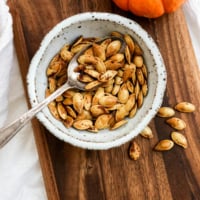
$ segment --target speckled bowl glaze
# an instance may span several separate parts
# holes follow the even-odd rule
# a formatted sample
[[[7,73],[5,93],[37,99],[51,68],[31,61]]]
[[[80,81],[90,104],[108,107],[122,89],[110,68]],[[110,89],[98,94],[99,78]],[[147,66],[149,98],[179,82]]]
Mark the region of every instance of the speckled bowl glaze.
[[[39,49],[36,53],[31,62],[27,78],[28,89],[31,105],[33,106],[44,99],[47,83],[46,70],[49,63],[52,58],[61,48],[66,43],[72,43],[75,39],[81,35],[88,37],[102,37],[107,35],[113,31],[130,34],[139,45],[140,45],[144,52],[144,57],[148,70],[148,84],[149,90],[147,95],[144,100],[143,106],[139,109],[135,117],[128,120],[128,123],[119,129],[111,131],[107,130],[102,130],[96,134],[85,131],[79,131],[72,128],[67,129],[64,125],[53,117],[50,113],[47,107],[38,113],[37,117],[42,124],[54,135],[61,140],[76,146],[87,149],[107,149],[121,145],[138,135],[148,124],[153,117],[154,117],[162,102],[166,85],[166,72],[162,57],[156,45],[150,35],[135,22],[121,16],[109,13],[104,13],[90,12],[76,15],[68,18],[62,21],[53,28],[44,38]]]

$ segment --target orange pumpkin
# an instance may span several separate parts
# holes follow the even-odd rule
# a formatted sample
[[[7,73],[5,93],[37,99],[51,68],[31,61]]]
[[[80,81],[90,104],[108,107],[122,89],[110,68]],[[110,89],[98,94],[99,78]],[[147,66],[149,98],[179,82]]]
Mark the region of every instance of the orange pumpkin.
[[[113,0],[116,5],[122,9],[126,11],[130,11],[134,14],[138,16],[141,16],[149,18],[155,18],[159,17],[165,13],[169,13],[174,11],[178,9],[185,1],[186,0]]]

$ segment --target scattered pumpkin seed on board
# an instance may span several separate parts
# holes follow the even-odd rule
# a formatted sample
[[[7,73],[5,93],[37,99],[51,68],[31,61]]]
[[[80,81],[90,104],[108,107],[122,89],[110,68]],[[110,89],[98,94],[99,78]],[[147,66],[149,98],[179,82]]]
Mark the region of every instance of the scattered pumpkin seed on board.
[[[186,128],[186,124],[182,119],[175,117],[173,117],[166,120],[167,125],[168,124],[173,128],[177,130],[182,130]]]
[[[165,140],[160,140],[156,145],[154,148],[154,150],[159,151],[167,151],[173,148],[174,144],[174,142],[173,141],[168,139],[163,139]]]
[[[195,111],[196,108],[194,107],[196,106],[191,103],[187,102],[181,102],[179,103],[175,106],[175,109],[180,112],[190,113]]]
[[[177,131],[185,130],[184,129],[186,128],[186,123],[181,119],[177,117],[175,117],[175,111],[176,111],[184,113],[191,113],[195,111],[195,105],[191,103],[183,101],[184,102],[177,103],[174,107],[174,109],[170,107],[164,106],[159,109],[157,113],[157,116],[164,118],[168,118],[166,121],[171,127],[175,129],[175,131],[172,131],[170,135],[171,138],[169,140],[168,138],[158,141],[156,145],[152,148],[156,151],[167,151],[171,150],[174,146],[174,144],[180,146],[185,149],[188,147],[188,142],[185,135],[182,133]],[[138,144],[136,142],[136,144],[132,141],[129,148],[129,155],[131,159],[136,160],[138,159],[141,153],[141,151]],[[150,126],[146,126],[140,133],[140,134],[143,138],[147,138],[149,139],[153,138],[152,128],[151,130]],[[130,146],[131,147],[133,148],[131,150]]]
[[[141,149],[137,142],[133,140],[130,144],[129,149],[129,155],[132,160],[138,160],[141,154]]]
[[[188,146],[186,137],[181,133],[173,131],[171,134],[171,137],[174,142],[178,145],[184,147],[182,148],[187,148],[187,146]]]

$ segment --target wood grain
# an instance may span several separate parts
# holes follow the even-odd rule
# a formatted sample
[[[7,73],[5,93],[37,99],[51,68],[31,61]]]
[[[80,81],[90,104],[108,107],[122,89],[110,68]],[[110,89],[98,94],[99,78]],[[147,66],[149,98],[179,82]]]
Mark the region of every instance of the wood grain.
[[[48,199],[55,200],[59,199],[57,184],[56,183],[52,165],[51,158],[49,152],[49,150],[46,138],[44,134],[45,130],[43,126],[39,123],[37,119],[33,118],[35,119],[32,119],[32,127],[33,129],[40,161],[42,170],[47,193]],[[13,4],[14,2],[9,1],[10,10],[12,14],[13,19],[13,23],[14,39],[16,50],[17,55],[23,82],[23,86],[24,84],[26,98],[28,99],[28,95],[26,87],[26,77],[28,70],[30,58],[28,57],[27,48],[24,36],[23,29],[21,21],[19,14],[15,8],[15,4]],[[29,109],[30,107],[30,102],[28,101],[27,100]]]
[[[166,93],[164,98],[163,105],[173,107],[177,102],[184,101],[188,101],[194,103],[197,109],[194,113],[186,114],[176,113],[177,116],[185,120],[187,127],[183,132],[187,137],[189,145],[185,150],[180,147],[176,146],[170,151],[162,153],[153,151],[153,147],[160,139],[169,138],[172,130],[163,119],[156,117],[151,121],[150,125],[154,133],[154,138],[150,140],[139,137],[135,138],[142,150],[141,158],[135,162],[129,159],[128,154],[129,142],[119,147],[104,151],[97,151],[85,150],[72,146],[57,139],[51,134],[35,119],[32,121],[39,156],[48,197],[51,200],[67,199],[74,200],[80,199],[81,200],[105,199],[114,200],[152,199],[157,200],[184,199],[188,200],[196,199],[200,199],[200,132],[199,128],[200,114],[199,115],[200,99],[196,97],[200,90],[199,80],[200,76],[192,46],[183,14],[181,9],[172,14],[166,15],[157,19],[148,19],[136,17],[130,13],[121,11],[109,0],[104,0],[100,1],[96,0],[91,1],[87,0],[45,0],[41,1],[33,0],[10,0],[9,3],[14,20],[14,24],[15,44],[20,65],[25,90],[26,92],[26,85],[25,81],[29,62],[38,48],[43,37],[54,25],[63,19],[75,14],[87,11],[96,11],[113,12],[137,21],[153,38],[158,46],[165,62],[168,76]]]

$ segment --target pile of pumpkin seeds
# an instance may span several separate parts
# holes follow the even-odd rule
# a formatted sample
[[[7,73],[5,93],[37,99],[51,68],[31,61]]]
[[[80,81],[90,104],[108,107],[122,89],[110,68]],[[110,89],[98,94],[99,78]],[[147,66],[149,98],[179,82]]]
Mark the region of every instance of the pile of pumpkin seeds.
[[[188,144],[186,137],[181,131],[182,131],[186,128],[186,124],[185,121],[180,118],[176,117],[175,118],[176,111],[184,113],[191,113],[195,111],[195,107],[196,106],[191,103],[187,102],[184,101],[177,104],[174,108],[168,107],[161,107],[158,111],[157,116],[159,117],[166,118],[165,122],[175,130],[170,133],[171,138],[170,139],[168,138],[161,140],[157,143],[153,149],[156,151],[167,151],[171,149],[175,146],[175,144],[180,146],[183,148],[187,148]],[[129,149],[129,155],[131,159],[135,160],[139,159],[140,155],[141,155],[141,151],[140,147],[134,139],[130,144]],[[144,128],[144,129],[140,134],[142,137],[150,139],[153,138],[153,134],[152,129],[148,126]]]
[[[48,96],[52,93],[59,87],[67,81],[67,65],[75,54],[80,51],[89,44],[93,45],[77,58],[78,64],[75,71],[80,73],[78,80],[86,84],[84,92],[76,89],[72,89],[68,90],[48,105],[49,110],[55,118],[63,122],[64,125],[68,128],[73,127],[79,130],[85,130],[93,132],[97,132],[102,129],[108,129],[113,130],[118,128],[127,123],[127,118],[131,118],[134,117],[138,109],[143,105],[143,101],[148,91],[148,75],[147,68],[144,61],[143,52],[139,45],[135,42],[131,36],[127,34],[122,34],[118,32],[112,32],[110,35],[111,37],[104,40],[99,43],[99,38],[85,38],[81,36],[72,44],[65,44],[58,54],[52,59],[47,69],[48,86],[46,90],[46,96]],[[121,46],[125,44],[123,53],[121,51]]]

